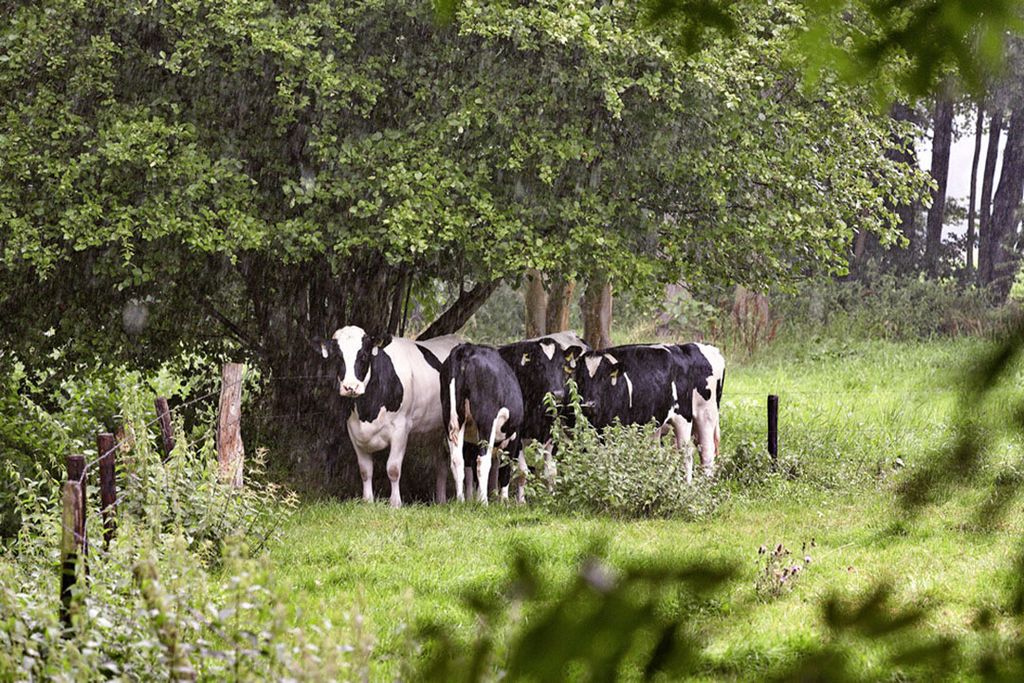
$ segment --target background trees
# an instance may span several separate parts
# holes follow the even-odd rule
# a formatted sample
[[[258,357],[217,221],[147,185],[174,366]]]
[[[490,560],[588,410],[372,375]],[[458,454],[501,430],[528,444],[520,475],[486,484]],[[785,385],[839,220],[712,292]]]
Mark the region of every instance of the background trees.
[[[429,3],[241,2],[120,3],[57,0],[16,4],[0,41],[0,114],[7,131],[0,140],[0,306],[2,359],[72,368],[101,360],[150,367],[189,351],[245,357],[276,377],[313,374],[307,340],[351,322],[376,332],[439,334],[459,328],[503,279],[515,283],[532,267],[551,283],[576,282],[607,315],[594,318],[606,337],[611,290],[657,293],[665,283],[765,285],[846,269],[851,233],[875,234],[883,245],[898,237],[898,207],[915,202],[925,187],[921,175],[897,152],[907,126],[880,113],[873,88],[850,86],[828,71],[806,80],[807,60],[795,46],[805,30],[809,10],[798,2],[736,4],[718,14],[729,34],[701,33],[701,51],[686,53],[694,24],[673,16],[650,28],[647,8],[631,4],[462,2],[442,24]],[[274,409],[308,407],[317,399],[302,386],[272,385]],[[406,328],[408,311],[425,311],[424,325]],[[565,320],[557,305],[543,319]],[[548,301],[568,301],[564,288]]]
[[[423,298],[433,280],[453,283],[459,293],[438,333],[458,327],[500,278],[516,278],[531,265],[567,279],[600,272],[625,289],[654,289],[663,281],[759,283],[814,267],[839,268],[851,224],[888,236],[893,219],[882,200],[920,189],[907,167],[887,158],[889,122],[868,110],[865,96],[829,81],[807,89],[784,59],[788,43],[802,22],[797,5],[737,7],[737,33],[692,56],[682,55],[638,21],[640,11],[618,3],[589,8],[554,2],[526,8],[504,3],[462,3],[449,25],[438,25],[427,4],[243,3],[83,3],[19,4],[3,45],[3,168],[0,172],[4,318],[13,322],[4,341],[30,357],[72,337],[81,354],[155,361],[184,347],[237,348],[277,368],[293,366],[306,337],[347,322],[397,332],[409,299]],[[53,305],[42,309],[26,293],[43,293]],[[145,324],[123,325],[128,310],[137,311]],[[104,332],[90,340],[81,330],[100,327]]]

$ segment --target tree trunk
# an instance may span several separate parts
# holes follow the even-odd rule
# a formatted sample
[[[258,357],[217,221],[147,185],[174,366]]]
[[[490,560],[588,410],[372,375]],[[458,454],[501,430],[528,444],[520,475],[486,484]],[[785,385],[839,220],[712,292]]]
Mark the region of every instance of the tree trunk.
[[[992,253],[992,277],[990,286],[998,301],[1003,301],[1007,298],[1016,274],[1019,257],[1016,249],[1017,237],[1017,227],[1021,218],[1021,202],[1024,197],[1024,106],[1015,110],[1011,116],[998,187],[993,198],[990,226],[990,249]]]
[[[546,317],[545,334],[560,332],[569,329],[571,301],[575,290],[575,281],[560,278],[552,282],[548,299]]]
[[[525,338],[531,338],[541,336],[546,333],[546,320],[548,301],[548,295],[544,288],[542,275],[537,269],[531,269],[527,271],[524,295],[525,303]]]
[[[602,349],[611,346],[610,330],[612,318],[612,289],[611,284],[604,275],[590,279],[585,292],[583,306],[584,328],[584,339],[593,349]]]
[[[975,242],[976,192],[978,169],[984,123],[984,106],[980,101],[977,105],[977,114],[975,130],[975,142],[972,163],[969,197],[968,218],[965,253],[965,277],[970,280],[974,267],[974,248]]]
[[[978,238],[979,244],[977,279],[979,286],[987,286],[992,278],[992,253],[990,242],[991,207],[995,170],[998,163],[999,149],[999,143],[1002,132],[1002,112],[998,110],[992,113],[989,128],[989,136],[982,185],[979,210],[980,221]]]
[[[439,336],[455,333],[464,326],[469,319],[487,300],[500,284],[500,279],[484,283],[478,283],[472,290],[462,292],[457,300],[426,329],[417,336],[417,340],[424,340]]]
[[[937,100],[934,115],[934,131],[932,147],[931,174],[937,185],[932,193],[932,204],[927,216],[926,233],[925,262],[929,274],[933,276],[938,275],[942,231],[945,214],[945,205],[952,134],[953,112],[953,103],[948,97],[940,95]]]
[[[884,252],[887,264],[893,268],[905,269],[913,266],[917,246],[916,223],[917,207],[915,202],[889,206],[898,216],[898,227],[906,240],[906,247],[892,246]],[[917,168],[918,162],[913,140],[905,140],[900,136],[892,135],[892,145],[885,153],[887,158],[912,168]],[[890,118],[899,122],[916,122],[915,111],[905,103],[895,103],[890,110]]]

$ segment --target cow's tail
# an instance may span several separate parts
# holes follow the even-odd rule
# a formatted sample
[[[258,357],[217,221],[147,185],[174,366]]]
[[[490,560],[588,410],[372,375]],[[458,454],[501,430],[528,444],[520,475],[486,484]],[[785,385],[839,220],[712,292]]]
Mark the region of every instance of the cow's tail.
[[[724,387],[725,367],[723,366],[721,375],[717,383],[716,399],[719,409],[721,404],[722,395]]]
[[[455,375],[453,372],[448,384],[449,400],[448,436],[451,443],[457,443],[458,436],[460,428],[457,410],[456,389],[456,380]]]

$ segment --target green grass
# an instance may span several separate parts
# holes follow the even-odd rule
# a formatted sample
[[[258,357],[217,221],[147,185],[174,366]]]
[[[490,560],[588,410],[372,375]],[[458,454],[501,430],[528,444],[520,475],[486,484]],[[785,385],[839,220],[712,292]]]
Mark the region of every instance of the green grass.
[[[829,594],[856,594],[883,580],[891,583],[904,603],[934,607],[926,622],[940,634],[965,634],[980,608],[1001,605],[1024,520],[1019,504],[997,519],[976,520],[976,511],[990,496],[992,476],[1012,465],[1024,451],[1017,440],[1005,438],[975,488],[945,498],[913,519],[900,514],[896,486],[949,442],[949,429],[957,407],[956,370],[985,349],[981,341],[939,341],[914,345],[878,342],[849,344],[810,340],[797,351],[779,348],[741,367],[729,367],[722,410],[723,456],[728,459],[743,442],[763,443],[765,394],[778,393],[783,398],[780,422],[782,456],[798,464],[799,476],[745,489],[728,487],[728,499],[712,516],[693,523],[674,520],[629,521],[598,517],[558,517],[530,507],[411,506],[398,511],[354,502],[327,502],[304,505],[287,523],[270,557],[278,580],[285,589],[300,625],[331,621],[345,638],[357,613],[376,640],[370,664],[375,678],[395,675],[401,658],[410,656],[404,628],[426,620],[450,624],[463,638],[472,636],[478,624],[462,598],[469,592],[497,593],[507,573],[513,549],[527,547],[551,581],[566,581],[595,538],[605,540],[612,564],[669,556],[702,563],[721,561],[739,566],[740,572],[715,599],[700,604],[693,621],[705,640],[709,677],[755,678],[773,664],[785,661],[826,636],[818,603]],[[759,546],[781,542],[796,550],[813,538],[812,562],[787,595],[762,604],[754,590]],[[996,422],[1010,403],[1014,381],[997,388]],[[866,671],[877,664],[878,651],[866,647],[860,656]],[[666,609],[693,609],[693,605],[669,604]]]

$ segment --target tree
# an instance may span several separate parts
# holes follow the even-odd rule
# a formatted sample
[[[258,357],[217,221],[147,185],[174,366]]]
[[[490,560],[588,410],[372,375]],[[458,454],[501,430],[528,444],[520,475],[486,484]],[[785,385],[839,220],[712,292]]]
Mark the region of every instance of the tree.
[[[932,202],[927,216],[926,231],[925,260],[929,273],[934,276],[938,273],[942,231],[944,222],[946,194],[952,137],[952,129],[954,109],[952,99],[946,95],[940,95],[936,100],[933,121],[933,134],[930,172],[935,184],[932,194]]]
[[[972,278],[974,266],[975,232],[976,200],[977,179],[984,124],[984,103],[978,102],[976,106],[977,114],[974,136],[975,142],[971,169],[968,214],[968,222],[965,253],[965,272],[967,280]]]
[[[1021,202],[1024,197],[1024,106],[1013,110],[1009,124],[999,182],[992,203],[989,243],[991,270],[991,278],[989,284],[999,301],[1003,301],[1008,295],[1016,275],[1019,256],[1017,249],[1017,228],[1021,219]]]
[[[891,241],[895,217],[883,202],[905,203],[918,195],[922,181],[912,168],[888,158],[890,122],[874,113],[869,93],[831,80],[807,86],[787,56],[803,22],[798,4],[736,6],[734,33],[691,55],[669,48],[677,25],[655,34],[643,25],[643,9],[627,5],[461,3],[449,25],[438,25],[428,4],[314,1],[298,5],[268,0],[134,4],[59,0],[14,5],[1,40],[0,115],[8,131],[0,140],[0,304],[2,356],[43,364],[56,347],[66,368],[101,359],[148,367],[189,350],[251,358],[270,376],[315,375],[307,339],[352,322],[374,332],[399,331],[413,300],[437,315],[425,335],[456,330],[503,278],[516,279],[530,267],[572,279],[601,273],[621,289],[658,292],[663,282],[757,284],[843,268],[851,229],[871,230]],[[273,385],[274,409],[316,405],[307,387]]]
[[[991,113],[989,128],[989,136],[980,199],[979,246],[978,267],[977,276],[978,284],[983,286],[990,283],[992,276],[992,270],[991,227],[991,207],[995,170],[998,162],[999,142],[1002,135],[1002,110],[996,110]]]

